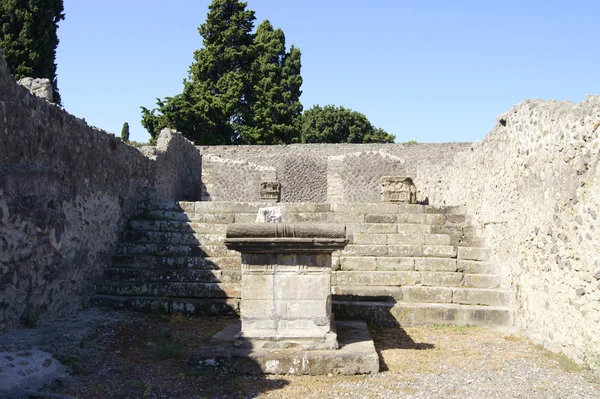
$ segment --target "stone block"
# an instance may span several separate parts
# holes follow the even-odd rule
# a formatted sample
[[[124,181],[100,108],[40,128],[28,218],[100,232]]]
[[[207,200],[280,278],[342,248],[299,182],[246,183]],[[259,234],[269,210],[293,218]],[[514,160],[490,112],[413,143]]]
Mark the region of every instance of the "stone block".
[[[460,320],[462,315],[461,309],[444,305],[431,305],[429,306],[419,306],[414,309],[413,324],[418,325],[453,325],[460,324]]]
[[[423,247],[416,245],[389,245],[387,248],[389,256],[398,257],[419,257],[423,256]]]
[[[450,215],[446,216],[445,214],[426,214],[426,223],[432,225],[444,225],[447,221],[447,217],[450,217]]]
[[[195,208],[195,202],[181,201],[180,200],[179,205],[184,212],[189,213],[193,213]]]
[[[388,247],[385,245],[349,245],[341,252],[342,256],[350,257],[373,256],[383,256],[387,255],[388,251]]]
[[[272,300],[274,296],[274,280],[273,275],[247,274],[244,274],[241,295],[243,303],[246,299],[261,300]]]
[[[340,260],[340,266],[341,270],[348,271],[373,271],[377,269],[376,262],[377,258],[373,257],[342,257]]]
[[[405,286],[418,284],[420,281],[420,273],[413,271],[386,271],[364,272],[353,272],[337,271],[336,274],[336,281],[338,286]]]
[[[457,254],[456,247],[447,245],[423,245],[423,252],[424,256],[456,258]]]
[[[367,233],[395,233],[398,231],[397,226],[397,224],[381,223],[379,224],[364,224],[364,231]]]
[[[234,214],[228,213],[213,213],[207,214],[195,213],[190,215],[191,222],[199,223],[222,224],[229,224],[234,222],[235,218]]]
[[[397,204],[397,212],[400,214],[418,214],[425,213],[425,206],[416,204]]]
[[[377,257],[376,260],[376,270],[381,271],[410,271],[415,270],[415,259],[408,257]]]
[[[427,225],[413,224],[404,224],[400,223],[397,225],[397,229],[398,233],[409,234],[428,234],[432,232],[431,230],[431,226]]]
[[[433,234],[441,234],[462,235],[463,233],[463,229],[461,226],[441,225],[430,225],[430,230],[429,232]]]
[[[464,274],[464,287],[483,288],[489,288],[491,289],[498,288],[500,284],[500,277],[495,275],[479,274]]]
[[[332,207],[335,213],[339,213],[372,214],[398,214],[398,205],[394,204],[366,203],[335,203]]]
[[[457,262],[455,259],[431,258],[422,258],[420,259],[415,259],[415,266],[416,270],[423,271],[457,272]]]
[[[477,326],[479,325],[492,326],[512,326],[514,323],[514,313],[512,310],[504,308],[478,307],[465,307],[463,311],[464,315],[465,324]]]
[[[365,223],[396,223],[398,220],[398,215],[394,214],[367,214],[364,218]]]
[[[453,245],[451,242],[451,236],[447,234],[427,234],[423,236],[423,243],[426,245],[443,245],[447,246],[449,245]]]
[[[422,213],[402,213],[398,214],[397,219],[398,223],[403,224],[427,224],[427,215]]]
[[[234,216],[234,223],[252,223],[256,222],[257,213],[236,213]]]
[[[232,203],[224,202],[203,201],[195,202],[194,212],[198,214],[221,213],[219,214],[228,213],[232,213]]]
[[[490,251],[486,248],[468,247],[458,247],[458,259],[469,260],[481,261],[485,261],[489,260],[490,255]]]
[[[494,263],[490,262],[474,261],[468,260],[464,260],[458,259],[457,264],[458,270],[466,274],[484,274],[491,273],[495,272],[496,268]]]
[[[424,235],[419,233],[398,233],[394,234],[387,234],[387,245],[422,245],[424,241]]]
[[[421,274],[421,284],[424,286],[429,286],[456,287],[460,287],[463,282],[463,274],[455,272],[434,272],[423,271]]]
[[[365,244],[380,245],[387,245],[387,238],[385,234],[378,234],[360,233],[356,233],[352,235],[352,243],[359,245]]]
[[[277,275],[276,284],[277,289],[275,290],[273,297],[277,300],[281,299],[286,300],[310,300],[316,298],[321,298],[324,303],[331,292],[330,285],[330,276],[328,272],[318,275],[309,274],[305,275]]]
[[[194,222],[187,225],[196,233],[200,233],[221,234],[224,236],[227,229],[227,224],[223,223],[224,224],[204,223],[198,223]]]
[[[259,319],[264,318],[265,314],[275,314],[275,305],[274,301],[270,300],[260,299],[254,299],[251,297],[242,299],[240,306],[240,310],[243,314],[246,319]]]
[[[384,286],[332,286],[332,294],[335,295],[337,300],[341,299],[355,301],[377,301],[396,300],[394,301],[402,300],[402,289],[398,286],[391,286],[388,285]]]
[[[504,292],[499,290],[467,288],[454,288],[453,302],[456,303],[468,305],[504,306],[508,305],[508,295]]]
[[[467,222],[466,221],[466,216],[463,214],[447,214],[446,217],[446,224],[451,225],[462,225]]]
[[[322,212],[320,213],[285,213],[283,217],[284,222],[289,223],[317,222],[325,222],[330,219],[329,214]]]
[[[364,214],[360,213],[328,213],[327,216],[328,221],[334,223],[364,223]]]
[[[452,303],[453,292],[452,288],[431,287],[407,286],[402,288],[403,292],[403,300],[407,302],[443,303]]]

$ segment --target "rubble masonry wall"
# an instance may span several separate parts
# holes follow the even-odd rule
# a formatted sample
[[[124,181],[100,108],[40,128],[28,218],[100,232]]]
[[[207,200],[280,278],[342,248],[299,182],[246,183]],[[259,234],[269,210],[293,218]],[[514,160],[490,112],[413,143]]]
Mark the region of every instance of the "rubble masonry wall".
[[[137,202],[143,199],[165,200],[200,199],[201,159],[196,148],[179,134],[164,132],[158,140],[158,147],[144,149],[148,156],[104,131],[88,126],[85,121],[69,114],[59,107],[31,94],[15,82],[0,54],[0,332],[20,322],[32,325],[41,317],[50,318],[78,310],[94,292],[94,285],[107,265],[124,222],[135,211]]]
[[[534,341],[579,361],[600,368],[600,211],[600,127],[600,96],[590,96],[581,103],[536,100],[523,102],[499,117],[497,125],[483,140],[473,144],[472,149],[455,155],[452,161],[432,166],[430,170],[419,170],[414,179],[419,182],[422,194],[428,196],[432,205],[465,205],[472,216],[472,220],[484,236],[502,273],[504,285],[512,291],[519,324]]]

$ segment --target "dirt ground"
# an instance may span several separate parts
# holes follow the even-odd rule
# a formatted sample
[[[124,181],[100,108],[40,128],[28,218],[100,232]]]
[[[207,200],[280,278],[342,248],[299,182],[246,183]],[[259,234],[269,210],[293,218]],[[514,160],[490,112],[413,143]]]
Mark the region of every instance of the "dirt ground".
[[[403,398],[600,398],[600,375],[532,344],[516,332],[510,333],[488,328],[462,327],[440,327],[372,328],[371,333],[381,360],[381,373],[369,376],[266,376],[256,377],[217,373],[209,375],[191,376],[186,374],[186,361],[190,352],[233,320],[229,319],[202,319],[176,315],[151,315],[90,309],[77,316],[28,329],[20,329],[0,337],[0,350],[36,348],[49,352],[71,369],[70,375],[61,376],[31,397],[82,398]]]

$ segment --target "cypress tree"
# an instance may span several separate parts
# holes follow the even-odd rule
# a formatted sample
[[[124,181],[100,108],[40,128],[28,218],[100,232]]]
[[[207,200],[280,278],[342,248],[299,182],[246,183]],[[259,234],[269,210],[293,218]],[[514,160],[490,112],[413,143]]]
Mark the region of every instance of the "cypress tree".
[[[158,109],[150,111],[142,107],[142,122],[154,139],[163,127],[172,127],[197,144],[231,144],[241,142],[241,131],[250,115],[248,100],[251,83],[251,66],[254,58],[253,45],[254,10],[246,10],[246,3],[235,0],[212,0],[206,20],[199,28],[204,47],[193,54],[195,62],[191,65],[188,78],[184,82],[184,89],[182,94],[167,98],[163,101],[158,100]]]
[[[121,138],[125,143],[129,143],[130,134],[129,129],[129,124],[126,122],[124,122],[121,132]]]
[[[254,144],[275,144],[290,143],[299,139],[298,123],[302,110],[299,99],[302,80],[300,76],[300,51],[292,46],[290,52],[286,54],[285,35],[281,29],[274,29],[269,21],[265,20],[258,26],[254,43],[256,57],[252,66],[252,90],[249,98],[252,118],[247,122],[247,126],[243,130],[243,136],[244,142]]]
[[[56,68],[56,48],[59,42],[57,35],[58,23],[64,19],[64,13],[63,0],[0,0],[0,45],[10,70],[15,79],[20,79],[25,77],[42,78],[47,78],[51,81],[54,92],[54,101],[58,104],[62,103],[57,83]]]

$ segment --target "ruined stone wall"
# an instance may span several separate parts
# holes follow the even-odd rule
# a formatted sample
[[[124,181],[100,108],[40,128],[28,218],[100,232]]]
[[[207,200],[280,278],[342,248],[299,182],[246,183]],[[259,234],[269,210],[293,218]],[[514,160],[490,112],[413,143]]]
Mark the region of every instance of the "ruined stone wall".
[[[431,163],[439,164],[451,159],[456,153],[470,148],[470,143],[448,143],[446,144],[303,144],[283,146],[213,146],[199,147],[203,155],[203,200],[222,201],[259,201],[259,181],[274,179],[281,183],[281,202],[296,203],[300,202],[319,203],[365,203],[380,202],[380,177],[387,175],[405,175],[414,176],[419,168],[428,168]]]
[[[176,133],[159,138],[159,148],[150,150],[155,156],[148,157],[110,134],[92,127],[58,107],[30,94],[27,89],[18,85],[10,75],[5,62],[0,53],[0,331],[19,323],[32,324],[40,317],[53,317],[77,310],[94,291],[94,284],[107,264],[124,221],[135,211],[137,203],[140,199],[173,200],[192,198],[200,192],[200,168],[183,168],[182,161],[193,160],[199,167],[200,155],[192,144]]]
[[[553,101],[525,101],[499,117],[497,124],[484,140],[473,144],[472,150],[457,154],[452,161],[444,165],[432,165],[431,169],[418,171],[415,180],[434,205],[449,204],[466,206],[484,235],[503,274],[503,284],[512,291],[520,325],[531,338],[549,348],[600,369],[600,239],[600,169],[599,165],[600,139],[600,96],[591,96],[579,104]]]

